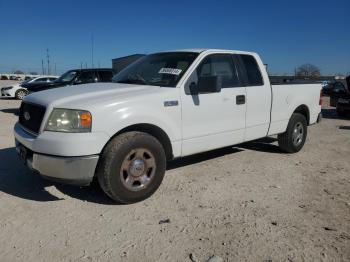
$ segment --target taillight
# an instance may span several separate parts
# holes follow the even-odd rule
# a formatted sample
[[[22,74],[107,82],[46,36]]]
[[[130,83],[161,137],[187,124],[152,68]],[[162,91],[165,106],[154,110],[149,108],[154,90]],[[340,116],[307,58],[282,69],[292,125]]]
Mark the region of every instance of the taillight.
[[[323,90],[321,89],[320,91],[319,104],[320,105],[322,106],[323,102]]]

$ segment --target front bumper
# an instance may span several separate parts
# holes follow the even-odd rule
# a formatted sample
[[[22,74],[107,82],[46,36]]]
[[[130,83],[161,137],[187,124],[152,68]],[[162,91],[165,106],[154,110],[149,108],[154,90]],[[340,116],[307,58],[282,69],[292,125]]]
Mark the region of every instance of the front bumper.
[[[94,176],[99,157],[98,155],[94,155],[73,157],[66,157],[47,155],[36,153],[27,148],[21,144],[16,140],[16,150],[18,154],[21,159],[30,169],[35,171],[45,178],[62,183],[82,186],[90,184]]]
[[[14,97],[14,94],[13,89],[8,89],[2,88],[0,93],[0,97],[4,98],[9,97],[7,98]]]
[[[29,134],[17,123],[14,128],[14,133],[16,145],[16,149],[24,163],[31,169],[36,171],[46,178],[60,182],[78,185],[87,185],[92,181],[99,158],[99,155],[104,145],[108,140],[108,136],[102,133],[79,133],[75,134],[54,132],[44,132],[36,136]]]

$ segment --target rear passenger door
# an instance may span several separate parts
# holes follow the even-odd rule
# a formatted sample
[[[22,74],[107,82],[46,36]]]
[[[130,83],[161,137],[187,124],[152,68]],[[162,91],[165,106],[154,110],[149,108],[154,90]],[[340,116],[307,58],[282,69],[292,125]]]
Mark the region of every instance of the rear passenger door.
[[[247,102],[246,113],[246,129],[244,137],[245,142],[266,136],[268,132],[270,121],[271,99],[271,87],[269,81],[264,81],[264,76],[260,68],[264,68],[264,66],[261,62],[261,60],[252,55],[242,54],[238,55],[240,62],[240,71],[241,77],[245,81]]]

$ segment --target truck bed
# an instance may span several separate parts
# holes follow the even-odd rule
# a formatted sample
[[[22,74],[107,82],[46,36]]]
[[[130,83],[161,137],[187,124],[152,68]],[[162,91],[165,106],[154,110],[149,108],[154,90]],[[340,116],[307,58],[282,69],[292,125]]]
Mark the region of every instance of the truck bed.
[[[321,84],[280,84],[276,85],[271,85],[272,91],[271,122],[268,135],[272,135],[284,132],[287,128],[288,122],[293,112],[299,105],[303,105],[307,107],[309,112],[309,124],[314,124],[317,120],[321,105],[319,103],[320,92],[322,88]]]

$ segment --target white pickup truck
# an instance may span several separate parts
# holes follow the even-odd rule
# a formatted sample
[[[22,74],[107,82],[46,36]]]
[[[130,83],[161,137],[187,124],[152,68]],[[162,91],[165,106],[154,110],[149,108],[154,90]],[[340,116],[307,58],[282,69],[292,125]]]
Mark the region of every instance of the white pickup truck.
[[[96,177],[105,193],[117,202],[128,203],[140,201],[152,195],[160,185],[164,176],[168,160],[274,135],[278,135],[279,146],[287,153],[298,152],[304,145],[307,134],[307,126],[320,121],[322,100],[320,84],[271,85],[263,63],[256,53],[229,50],[195,49],[155,53],[146,56],[133,63],[113,78],[113,83],[101,83],[64,87],[36,93],[25,97],[20,107],[19,120],[14,129],[16,148],[22,160],[31,168],[45,177],[55,180],[78,185],[87,185]]]

